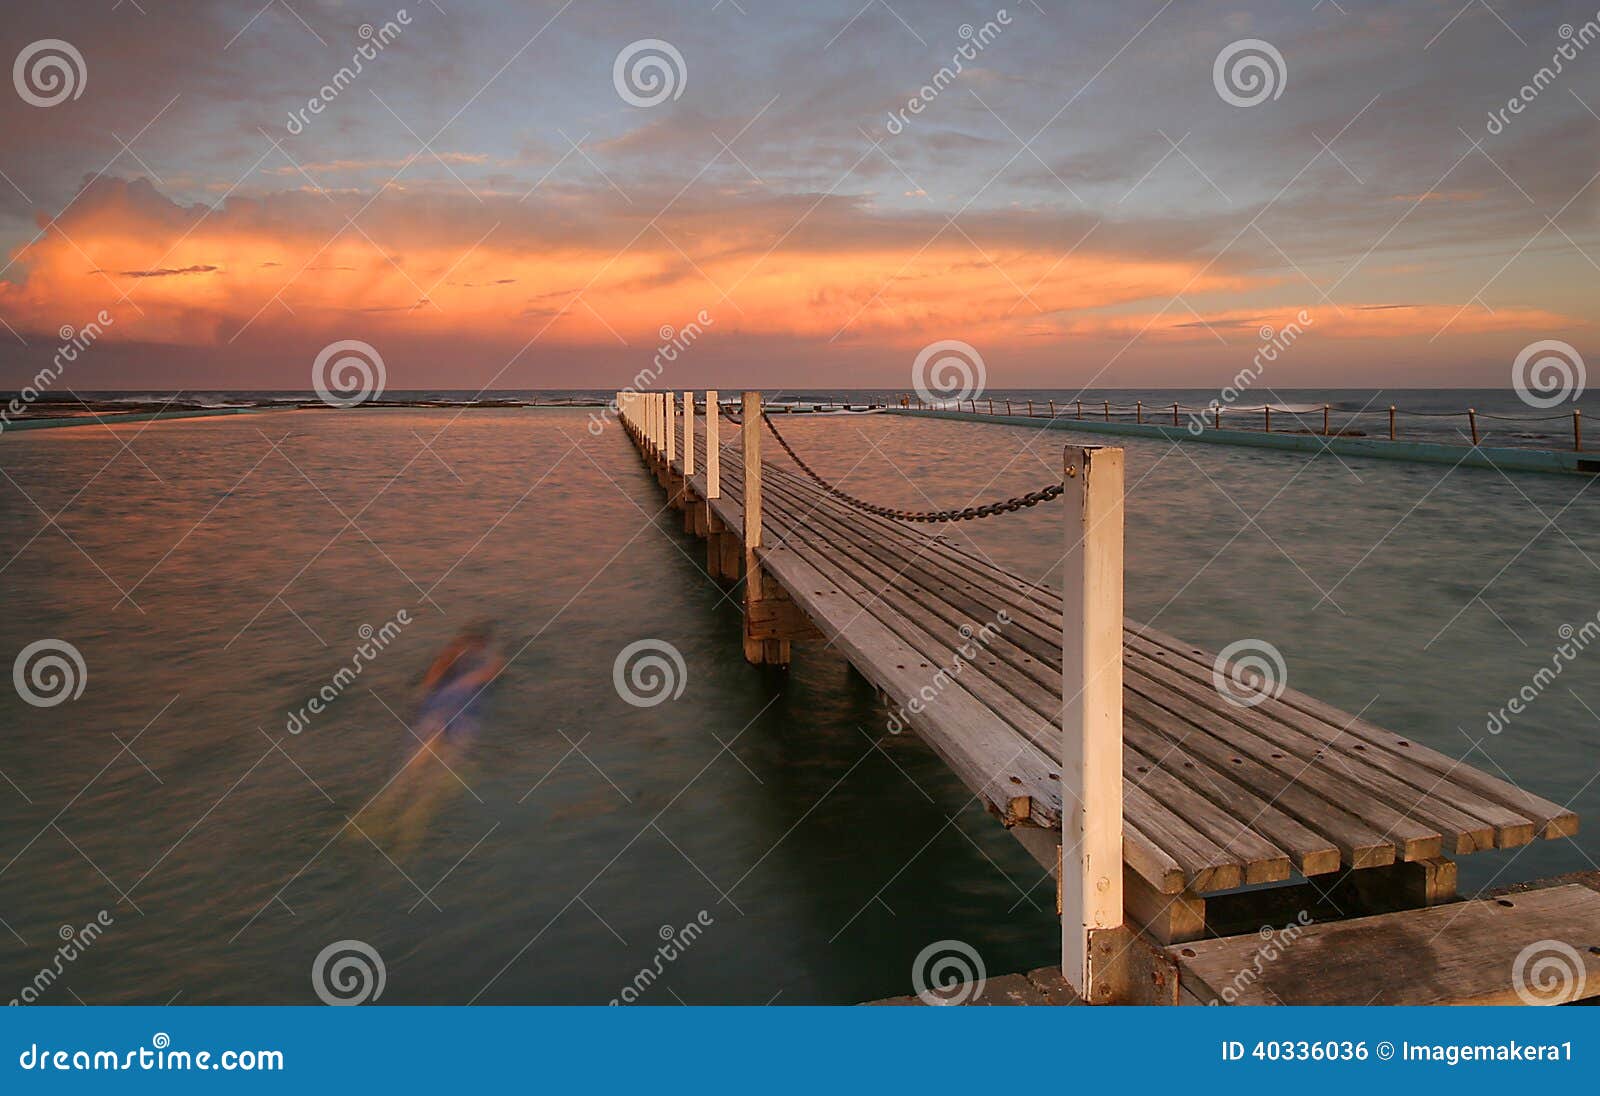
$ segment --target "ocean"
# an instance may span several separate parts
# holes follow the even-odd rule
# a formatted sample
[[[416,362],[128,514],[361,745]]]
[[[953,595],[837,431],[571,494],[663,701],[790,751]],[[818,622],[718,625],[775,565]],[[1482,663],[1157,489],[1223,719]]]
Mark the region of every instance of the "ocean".
[[[590,408],[538,407],[309,411],[19,433],[0,437],[0,651],[8,661],[44,638],[68,642],[81,658],[81,695],[36,707],[15,686],[0,690],[0,997],[15,998],[54,958],[62,928],[110,919],[96,941],[48,982],[40,1003],[316,1003],[310,971],[326,948],[353,939],[383,956],[386,1003],[610,1003],[677,1004],[850,1003],[908,992],[914,956],[936,940],[967,942],[992,976],[1055,962],[1054,885],[915,738],[891,733],[875,691],[822,643],[800,643],[788,672],[743,662],[736,605],[703,573],[701,552],[615,425],[590,433]],[[1127,440],[1127,612],[1212,650],[1254,636],[1283,651],[1291,685],[1576,809],[1585,823],[1577,837],[1462,858],[1464,890],[1592,867],[1600,855],[1594,743],[1600,717],[1600,650],[1581,650],[1554,679],[1535,676],[1599,608],[1600,518],[1589,479]],[[793,418],[782,429],[818,470],[872,501],[917,508],[985,502],[1058,480],[1068,432],[860,414]],[[476,736],[451,773],[439,769],[439,808],[410,847],[360,813],[417,749],[409,728],[428,663],[463,627],[486,620],[507,663]],[[1028,577],[1049,578],[1064,546],[1060,507],[1044,505],[944,533]],[[615,675],[619,655],[640,640],[666,641],[682,656],[681,692],[644,707],[629,702]],[[1515,395],[1432,391],[1377,394],[1415,409],[1515,412]],[[1374,394],[1282,393],[1284,404],[1363,406]],[[898,393],[794,393],[798,401],[882,402]],[[1492,715],[1531,688],[1525,712],[1495,726]],[[286,394],[220,393],[184,399],[248,402]],[[1105,392],[1116,403],[1192,396]]]

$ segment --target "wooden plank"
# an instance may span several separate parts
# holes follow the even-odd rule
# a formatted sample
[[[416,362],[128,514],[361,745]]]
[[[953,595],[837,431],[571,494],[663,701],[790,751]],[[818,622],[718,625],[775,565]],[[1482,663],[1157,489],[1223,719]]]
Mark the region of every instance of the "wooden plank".
[[[908,716],[909,724],[988,806],[1013,826],[1021,821],[1012,814],[1012,801],[1020,794],[1031,798],[1028,824],[1052,828],[1060,823],[1060,798],[1054,764],[1013,732],[956,682]],[[919,696],[927,679],[922,669],[914,669],[917,653],[908,647],[790,550],[778,545],[764,556],[769,572],[872,683],[895,697]]]
[[[1123,841],[1123,857],[1150,877],[1152,885],[1165,892],[1180,891],[1186,878],[1198,879],[1203,886],[1216,888],[1236,886],[1243,882],[1242,870],[1234,861],[1166,805],[1142,798],[1148,816],[1147,828],[1161,835],[1186,867],[1180,868],[1171,855],[1150,847],[1140,832]],[[874,616],[918,655],[917,667],[932,676],[947,662],[952,647],[938,644],[910,620],[888,610],[885,603],[843,569],[836,554],[827,556],[807,552],[805,538],[786,531],[785,550],[803,556],[812,567],[847,594],[860,611]],[[993,712],[1010,718],[1014,726],[1028,718],[1028,713],[1017,709],[1015,699],[994,689],[984,676],[994,668],[969,666],[961,671],[962,685]],[[731,480],[729,491],[737,489]],[[1050,744],[1040,741],[1041,749]]]
[[[1268,698],[1255,707],[1223,712],[1238,721],[1266,720],[1293,736],[1303,745],[1350,767],[1358,767],[1385,782],[1381,794],[1392,804],[1408,808],[1417,804],[1419,817],[1425,814],[1456,839],[1445,851],[1464,853],[1491,847],[1512,847],[1533,840],[1537,827],[1526,813],[1520,813],[1470,787],[1460,762],[1415,745],[1388,750],[1353,730],[1354,716],[1332,710],[1342,718],[1338,724],[1322,721],[1291,706],[1281,698]],[[1212,663],[1203,664],[1186,653],[1154,644],[1148,636],[1129,636],[1129,646],[1142,667],[1157,667],[1155,674],[1214,710],[1227,703],[1211,684]],[[1407,741],[1387,732],[1380,732],[1396,742]]]
[[[1263,939],[1257,934],[1186,944],[1167,949],[1179,965],[1181,983],[1203,1001],[1235,1004],[1398,1005],[1556,1003],[1575,991],[1585,998],[1600,996],[1600,952],[1595,951],[1600,915],[1600,893],[1573,884],[1514,895],[1306,926],[1293,936],[1279,935],[1274,959],[1262,961]]]
[[[1382,766],[1418,766],[1432,774],[1432,784],[1442,780],[1456,788],[1471,791],[1489,803],[1499,805],[1512,815],[1508,824],[1514,828],[1517,816],[1533,821],[1536,835],[1551,838],[1576,834],[1578,822],[1575,812],[1462,762],[1293,689],[1286,689],[1279,700],[1285,709],[1310,715],[1326,733],[1342,733],[1382,752],[1369,760]],[[1156,630],[1129,622],[1130,631],[1138,638],[1183,657],[1187,665],[1179,667],[1192,675],[1209,674],[1215,656]],[[1518,834],[1510,834],[1507,839],[1513,844]]]
[[[1210,732],[1217,714],[1146,676],[1129,675],[1130,690],[1147,703],[1137,705],[1149,725],[1200,753],[1211,739],[1231,754],[1227,762],[1237,767],[1255,762],[1251,771],[1262,775],[1262,786],[1275,794],[1291,786],[1312,793],[1335,811],[1313,811],[1307,805],[1300,821],[1338,842],[1341,835],[1323,827],[1324,821],[1344,814],[1339,804],[1349,804],[1352,814],[1377,827],[1403,859],[1418,859],[1440,855],[1443,841],[1439,829],[1412,816],[1415,812],[1392,806],[1373,791],[1380,778],[1365,769],[1347,769],[1294,756],[1275,734],[1255,735],[1241,730],[1225,737]],[[1305,797],[1297,797],[1296,803],[1306,804]]]
[[[1222,852],[1240,864],[1245,885],[1274,882],[1289,878],[1291,869],[1290,855],[1260,835],[1249,816],[1232,815],[1199,796],[1189,787],[1177,779],[1162,766],[1160,756],[1148,757],[1130,744],[1127,758],[1136,772],[1128,777],[1138,786],[1168,805],[1184,804],[1183,817]]]
[[[1331,871],[1330,847],[1358,867],[1392,863],[1396,854],[1426,860],[1442,851],[1444,841],[1464,851],[1491,843],[1513,843],[1536,824],[1505,805],[1506,788],[1512,797],[1537,800],[1490,777],[1480,785],[1450,778],[1468,767],[1422,750],[1389,734],[1385,756],[1372,757],[1370,730],[1345,738],[1322,717],[1289,707],[1237,717],[1219,709],[1208,663],[1191,654],[1183,666],[1157,661],[1154,641],[1128,622],[1127,645],[1145,658],[1131,673],[1123,703],[1149,692],[1140,702],[1153,725],[1132,724],[1149,750],[1181,748],[1199,764],[1163,763],[1162,799],[1184,798],[1183,818],[1156,813],[1142,829],[1130,818],[1136,838],[1122,842],[1125,861],[1141,855],[1157,889],[1171,887],[1174,864],[1185,875],[1215,870],[1212,858],[1229,844],[1216,812],[1237,817],[1252,835],[1295,857],[1302,871]],[[1051,591],[902,525],[847,509],[790,473],[767,465],[762,483],[769,538],[789,540],[793,550],[839,581],[852,574],[865,601],[885,603],[879,622],[924,661],[936,662],[960,643],[939,637],[964,625],[973,628],[1003,606],[1013,617],[969,680],[971,694],[1027,737],[1060,699],[1040,681],[1059,641],[1059,602]],[[1319,750],[1333,773],[1311,790],[1283,787],[1292,769],[1318,759]],[[1546,803],[1546,833],[1571,826],[1571,814]],[[1124,753],[1125,779],[1136,782],[1133,761],[1156,759],[1136,748]],[[1208,740],[1204,758],[1194,754],[1196,729]],[[1382,819],[1354,815],[1375,800]],[[1389,853],[1359,843],[1388,837]],[[1248,739],[1251,755],[1240,752],[1240,735]],[[1249,859],[1235,849],[1226,855],[1239,862]],[[1173,713],[1180,699],[1193,707]],[[1387,836],[1384,822],[1400,823]],[[1202,815],[1200,833],[1189,823]]]
[[[1297,781],[1292,771],[1273,770],[1248,753],[1236,751],[1204,734],[1193,734],[1191,727],[1136,693],[1124,697],[1127,720],[1136,720],[1147,730],[1218,767],[1233,767],[1256,793],[1339,849],[1343,863],[1353,867],[1372,867],[1394,862],[1397,857],[1395,840],[1353,812],[1359,805],[1353,802],[1349,811],[1323,799]]]
[[[1191,879],[1203,889],[1234,887],[1244,882],[1243,867],[1191,826],[1185,816],[1192,810],[1204,810],[1204,802],[1195,797],[1183,805],[1186,809],[1176,814],[1166,805],[1144,796],[1139,801],[1148,813],[1145,829],[1159,848],[1152,850],[1141,832],[1124,842],[1124,857],[1147,875],[1155,887],[1164,892],[1180,891],[1185,880]],[[1014,701],[981,686],[982,675],[998,673],[998,668],[985,665],[966,671],[968,688],[998,712],[1005,713]],[[902,621],[899,627],[904,639],[907,633],[923,658],[937,662],[950,647],[928,650],[927,636],[918,634]],[[846,581],[836,567],[852,556],[848,550],[840,557],[836,552],[828,560],[812,559],[813,564],[837,581]],[[783,533],[791,550],[804,551],[806,533],[787,527]],[[879,610],[883,601],[870,590],[858,589],[852,592],[871,611]],[[1281,862],[1260,871],[1259,878],[1280,878]],[[1059,701],[1053,697],[1040,707],[1053,708]],[[1012,712],[1011,718],[1021,724],[1025,718]],[[768,512],[776,515],[780,511],[769,506]]]
[[[1229,770],[1231,766],[1213,766],[1178,743],[1163,738],[1135,718],[1124,718],[1124,737],[1128,750],[1124,771],[1131,781],[1144,783],[1147,770],[1158,765],[1181,777],[1189,790],[1217,805],[1236,826],[1247,826],[1269,843],[1286,852],[1302,875],[1313,876],[1337,870],[1342,860],[1339,847],[1279,808],[1276,802],[1242,780],[1243,774]],[[1382,845],[1381,836],[1373,833],[1374,845]]]

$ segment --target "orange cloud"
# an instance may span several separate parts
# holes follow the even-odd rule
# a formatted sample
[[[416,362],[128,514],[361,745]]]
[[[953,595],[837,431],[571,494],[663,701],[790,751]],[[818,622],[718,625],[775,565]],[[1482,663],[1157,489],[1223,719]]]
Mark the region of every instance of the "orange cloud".
[[[0,283],[0,314],[19,330],[53,330],[87,308],[107,305],[120,316],[113,339],[209,346],[285,327],[341,338],[354,334],[437,335],[520,344],[536,336],[557,344],[608,345],[656,338],[656,331],[707,310],[716,316],[719,333],[922,344],[933,330],[998,341],[1021,339],[1039,318],[1167,298],[1182,289],[1216,292],[1246,288],[1246,281],[1188,260],[1086,249],[1062,259],[1064,249],[940,230],[932,240],[859,211],[829,209],[810,219],[786,209],[749,206],[742,215],[692,209],[654,222],[557,193],[536,206],[496,198],[482,211],[432,195],[382,194],[365,207],[354,199],[296,192],[185,209],[166,200],[146,183],[99,182],[36,241],[16,252],[9,279]]]
[[[461,345],[610,347],[654,344],[662,326],[679,327],[704,310],[714,316],[717,337],[779,338],[904,349],[942,336],[1017,348],[1082,338],[1247,342],[1292,320],[1300,306],[1205,308],[1206,301],[1240,298],[1281,285],[1279,278],[1202,264],[1187,246],[1172,256],[1133,236],[1097,235],[1098,250],[1043,235],[1037,215],[976,217],[961,227],[891,218],[852,201],[775,201],[731,192],[652,220],[608,195],[569,191],[541,192],[536,202],[388,190],[366,197],[311,191],[285,191],[208,206],[180,207],[142,181],[101,180],[36,241],[20,249],[0,286],[0,318],[21,331],[53,332],[105,306],[118,318],[107,340],[210,348],[279,338],[444,341]],[[1541,309],[1378,304],[1306,305],[1318,338],[1365,338],[1563,328],[1572,321]]]

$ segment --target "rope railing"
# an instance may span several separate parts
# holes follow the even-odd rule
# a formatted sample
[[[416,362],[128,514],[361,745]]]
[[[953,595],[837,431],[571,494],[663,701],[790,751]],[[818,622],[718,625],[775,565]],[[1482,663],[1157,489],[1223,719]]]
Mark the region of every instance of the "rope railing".
[[[899,407],[921,410],[954,410],[972,413],[1009,416],[1111,420],[1115,417],[1132,417],[1136,424],[1184,426],[1183,418],[1221,430],[1225,414],[1237,422],[1242,415],[1260,422],[1264,432],[1274,432],[1273,417],[1292,419],[1298,428],[1321,417],[1321,428],[1305,431],[1331,437],[1345,433],[1350,424],[1364,416],[1388,416],[1388,440],[1399,440],[1402,418],[1466,419],[1473,445],[1480,444],[1479,419],[1516,424],[1570,421],[1573,451],[1583,452],[1582,410],[1544,415],[1498,415],[1469,408],[1463,411],[1407,410],[1394,406],[1366,409],[1335,408],[1332,404],[1294,410],[1274,405],[1240,406],[1216,403],[1193,407],[1182,403],[1147,404],[1143,400],[1124,405],[1105,400],[1081,400],[1059,401],[992,397],[926,401],[904,395],[897,401]],[[1235,429],[1255,429],[1248,422],[1231,427]]]

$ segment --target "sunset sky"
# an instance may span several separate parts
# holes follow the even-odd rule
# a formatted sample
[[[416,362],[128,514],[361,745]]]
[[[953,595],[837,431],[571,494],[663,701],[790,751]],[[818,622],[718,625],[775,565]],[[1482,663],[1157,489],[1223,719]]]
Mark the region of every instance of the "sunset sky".
[[[1518,349],[1551,338],[1600,355],[1592,326],[1600,310],[1600,40],[1585,42],[1600,5],[1496,0],[1280,0],[1270,3],[1011,1],[1004,11],[980,3],[734,0],[641,3],[408,0],[406,8],[360,0],[7,0],[0,41],[8,63],[48,38],[71,43],[73,96],[35,106],[17,65],[0,114],[0,387],[19,387],[55,355],[63,325],[77,329],[104,309],[114,322],[63,382],[75,388],[309,388],[312,360],[331,341],[357,338],[380,349],[392,388],[616,387],[648,364],[663,333],[708,313],[708,333],[674,368],[671,385],[906,386],[916,351],[937,339],[962,339],[979,348],[992,386],[1216,386],[1250,363],[1263,334],[1305,310],[1312,323],[1268,376],[1273,388],[1385,385],[1505,387]],[[1230,103],[1215,81],[1218,55],[1243,38],[1268,42],[1283,59],[1260,103]],[[671,43],[663,102],[631,104],[613,79],[618,56],[646,38]],[[345,87],[329,87],[365,41],[390,40]],[[948,86],[932,87],[959,47],[985,43]],[[1543,87],[1530,85],[1563,44],[1573,56]]]

